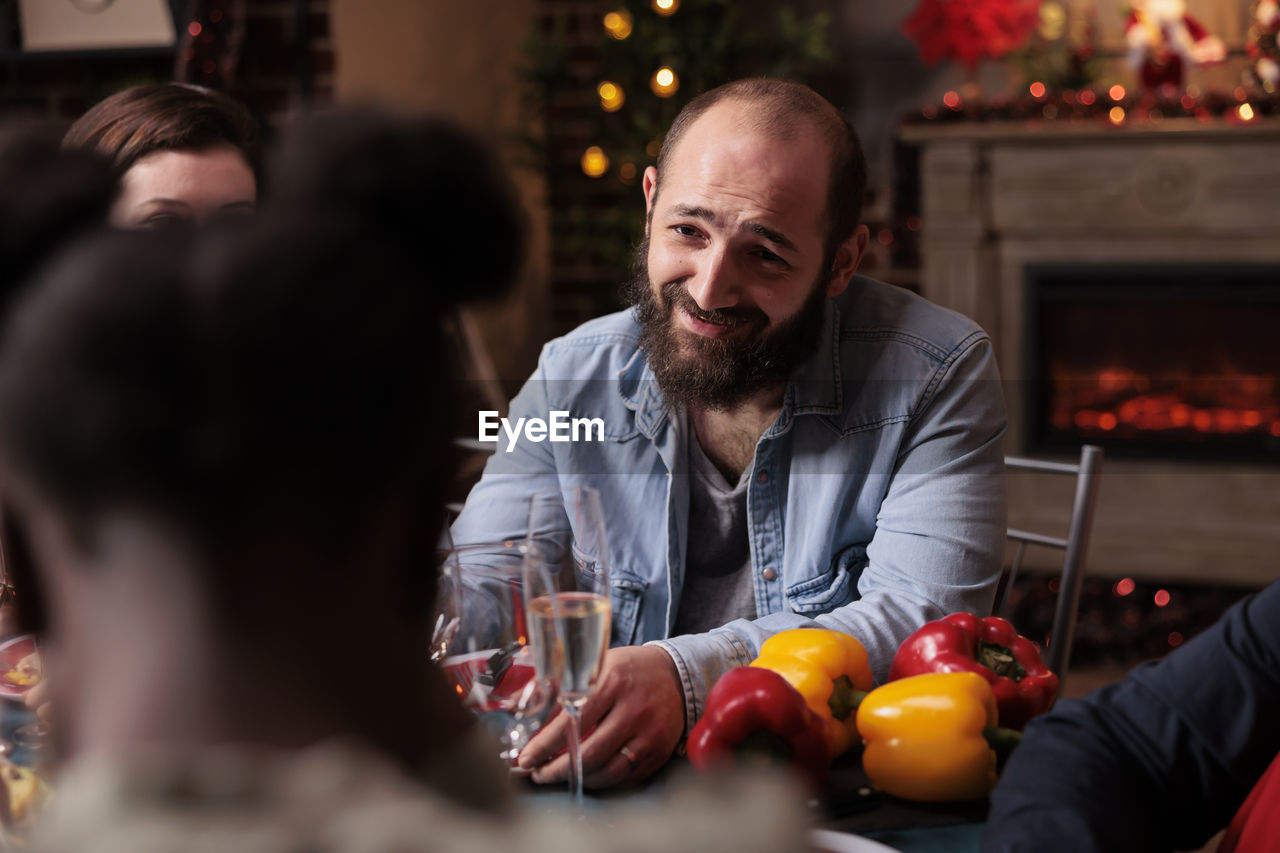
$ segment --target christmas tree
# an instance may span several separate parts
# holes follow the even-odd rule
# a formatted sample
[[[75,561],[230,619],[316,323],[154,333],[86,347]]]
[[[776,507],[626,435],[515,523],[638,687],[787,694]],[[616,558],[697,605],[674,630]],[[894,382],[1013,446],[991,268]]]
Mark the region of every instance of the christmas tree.
[[[627,277],[632,248],[643,234],[644,218],[639,186],[645,168],[655,162],[666,129],[689,98],[736,78],[754,76],[784,77],[814,84],[832,66],[827,14],[800,15],[790,4],[712,0],[625,0],[572,7],[559,4],[540,19],[527,44],[525,75],[535,131],[527,140],[547,178],[551,214],[554,286],[578,301],[580,313],[588,316],[617,308],[617,287]]]

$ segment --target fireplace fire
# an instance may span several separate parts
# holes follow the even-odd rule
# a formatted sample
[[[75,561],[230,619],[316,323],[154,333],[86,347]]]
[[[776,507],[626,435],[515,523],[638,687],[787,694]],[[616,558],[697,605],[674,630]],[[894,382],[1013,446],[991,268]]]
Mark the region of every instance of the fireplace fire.
[[[1280,269],[1269,266],[1182,266],[1178,267],[1057,265],[1027,269],[1028,359],[1034,381],[1027,399],[1032,449],[1069,449],[1083,442],[1098,443],[1117,454],[1177,458],[1280,460]]]

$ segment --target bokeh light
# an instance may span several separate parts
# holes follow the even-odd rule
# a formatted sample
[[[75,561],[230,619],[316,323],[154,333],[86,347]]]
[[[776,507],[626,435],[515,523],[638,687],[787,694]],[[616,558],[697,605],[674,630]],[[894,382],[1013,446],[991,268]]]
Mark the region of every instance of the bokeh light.
[[[602,109],[608,112],[615,112],[621,108],[625,101],[625,95],[621,87],[611,81],[606,80],[601,82],[597,87],[597,92],[599,96]]]
[[[679,9],[679,0],[652,0],[652,8],[658,14],[664,16],[671,16]]]
[[[1254,118],[1255,114],[1250,104],[1246,103],[1239,105],[1237,112],[1241,120],[1249,121]]]
[[[1116,84],[1109,88],[1109,95],[1112,100],[1118,102],[1124,99],[1126,92],[1125,88],[1121,84]]]
[[[607,172],[609,164],[608,158],[600,146],[590,146],[583,153],[580,163],[583,173],[592,178],[598,178]]]
[[[1115,124],[1119,124],[1123,122],[1126,114],[1124,109],[1122,107],[1116,106],[1111,108],[1108,115],[1111,122]]]
[[[1035,98],[1042,98],[1047,92],[1044,82],[1037,81],[1030,84],[1029,89],[1030,94]]]
[[[666,98],[673,95],[679,89],[679,80],[673,69],[667,66],[661,66],[653,75],[650,81],[650,86],[655,95]]]
[[[631,35],[633,27],[631,15],[626,9],[607,13],[603,19],[603,25],[606,32],[612,39],[623,41]]]
[[[1126,577],[1116,582],[1113,588],[1114,594],[1119,597],[1129,596],[1136,587],[1136,583],[1132,578]]]
[[[1156,592],[1153,598],[1154,603],[1158,607],[1163,607],[1168,605],[1171,599],[1170,593],[1166,589],[1161,589]]]
[[[953,90],[946,92],[943,97],[943,103],[949,108],[953,110],[959,109],[961,103],[961,99],[959,93]]]

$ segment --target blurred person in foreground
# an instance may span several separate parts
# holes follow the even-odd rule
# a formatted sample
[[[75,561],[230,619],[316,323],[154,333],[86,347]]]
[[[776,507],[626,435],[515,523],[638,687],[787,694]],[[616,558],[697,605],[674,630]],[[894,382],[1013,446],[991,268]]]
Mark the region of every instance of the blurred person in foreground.
[[[1198,849],[1225,827],[1218,853],[1272,853],[1280,849],[1280,585],[1280,580],[1233,606],[1220,621],[1160,661],[1140,666],[1121,682],[1096,691],[1079,700],[1061,700],[1052,712],[1032,721],[1006,767],[991,800],[991,811],[981,846],[989,851],[1072,851],[1124,851],[1128,853]]]
[[[51,123],[26,120],[0,123],[0,323],[34,269],[71,236],[96,227],[105,221],[119,186],[109,163],[94,151],[59,150],[60,129]],[[0,599],[0,639],[22,633],[13,594],[23,583],[21,566],[0,565],[4,576]],[[0,486],[0,536],[3,536],[3,490]],[[0,560],[5,556],[0,542]]]
[[[498,446],[453,528],[455,542],[489,541],[523,536],[532,493],[561,486],[598,488],[608,536],[612,591],[612,638],[599,681],[582,715],[584,783],[596,787],[636,782],[664,765],[702,714],[708,692],[723,672],[750,663],[768,636],[795,627],[821,627],[851,634],[866,648],[875,677],[883,681],[899,643],[922,624],[951,612],[990,610],[1001,565],[1006,527],[1002,440],[1007,420],[991,340],[974,322],[904,290],[856,274],[867,247],[868,227],[860,222],[867,170],[857,134],[834,106],[808,87],[784,79],[747,79],[729,83],[693,98],[675,119],[643,181],[646,228],[625,293],[634,308],[590,321],[544,347],[538,366],[510,406],[509,424],[547,422],[555,411],[602,424],[586,441],[539,441],[532,430]],[[548,724],[523,750],[518,760],[540,782],[557,783],[568,773],[564,719]]]
[[[61,765],[55,798],[34,840],[39,849],[63,851],[236,850],[786,850],[801,843],[799,812],[780,780],[757,787],[721,783],[689,794],[657,821],[615,816],[606,825],[520,817],[493,748],[426,656],[442,489],[451,471],[450,369],[438,327],[439,314],[455,301],[499,292],[513,277],[519,258],[519,218],[508,183],[489,154],[460,132],[438,123],[361,116],[312,124],[280,161],[304,165],[284,181],[286,198],[247,228],[101,234],[67,248],[36,276],[0,340],[0,473],[38,594],[23,601],[43,643]],[[336,185],[307,181],[308,168],[364,162],[362,173]],[[417,249],[424,234],[449,246],[450,256],[425,271]],[[755,805],[726,833],[723,814],[743,802]],[[415,218],[389,229],[385,218],[407,210]]]
[[[110,223],[123,228],[159,228],[177,225],[194,225],[253,212],[261,193],[261,155],[259,126],[246,107],[228,96],[203,87],[180,83],[137,85],[107,97],[89,109],[67,131],[63,144],[70,149],[94,150],[111,161],[120,179],[121,191],[110,210]]]

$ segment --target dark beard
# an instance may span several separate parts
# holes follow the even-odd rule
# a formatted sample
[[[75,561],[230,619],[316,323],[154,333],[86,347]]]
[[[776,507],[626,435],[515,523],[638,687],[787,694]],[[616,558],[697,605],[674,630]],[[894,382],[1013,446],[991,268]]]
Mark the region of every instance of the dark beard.
[[[650,280],[647,265],[648,241],[647,236],[637,248],[631,278],[622,291],[627,301],[636,307],[641,329],[639,344],[668,403],[690,409],[729,411],[761,391],[784,384],[815,349],[821,329],[826,298],[826,264],[811,293],[797,313],[768,332],[769,319],[759,308],[749,307],[702,311],[690,295],[682,280],[663,284],[660,301]],[[708,322],[748,326],[750,334],[723,339],[707,338],[682,332],[675,326],[675,311],[686,310],[695,317]],[[684,352],[685,346],[692,346],[692,354]]]

